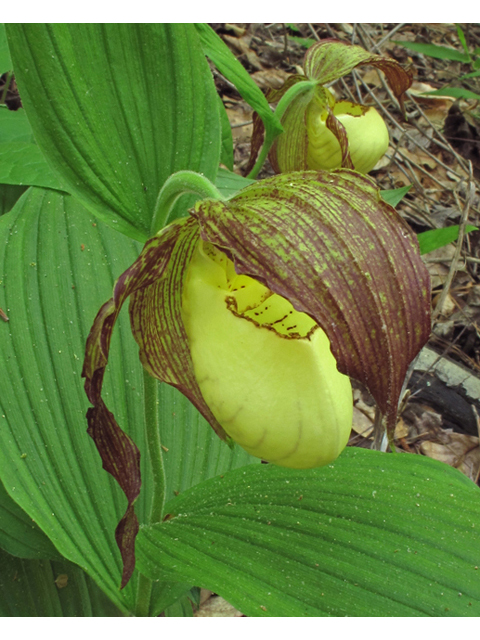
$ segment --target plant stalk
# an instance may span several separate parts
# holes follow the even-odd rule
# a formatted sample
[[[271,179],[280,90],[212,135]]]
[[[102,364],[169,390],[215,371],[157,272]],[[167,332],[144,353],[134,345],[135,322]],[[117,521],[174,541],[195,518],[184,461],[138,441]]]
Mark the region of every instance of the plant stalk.
[[[160,427],[158,419],[158,383],[145,369],[143,373],[144,381],[144,413],[146,429],[146,438],[148,457],[151,465],[152,495],[150,510],[146,524],[154,524],[161,521],[163,508],[166,496],[166,480],[160,436]],[[152,580],[140,574],[139,577],[135,611],[135,615],[139,617],[148,617],[149,613],[152,588]]]
[[[158,418],[158,382],[145,369],[143,372],[144,380],[145,414],[146,435],[148,455],[151,466],[151,472],[153,483],[153,493],[149,517],[148,524],[154,524],[161,521],[163,508],[166,496],[166,484],[164,464],[160,436],[160,426]]]
[[[204,176],[195,172],[187,170],[183,170],[173,174],[167,179],[159,193],[156,203],[151,228],[151,236],[155,235],[168,224],[170,214],[177,200],[184,194],[191,193],[198,195],[200,199],[211,198],[219,200],[224,200],[223,196],[212,182]]]
[[[317,83],[313,81],[302,81],[290,87],[280,100],[275,110],[275,115],[277,115],[280,121],[289,105],[298,95],[314,89]],[[275,140],[280,134],[271,131],[267,131],[265,137],[264,143],[254,166],[246,178],[255,179],[262,167]]]

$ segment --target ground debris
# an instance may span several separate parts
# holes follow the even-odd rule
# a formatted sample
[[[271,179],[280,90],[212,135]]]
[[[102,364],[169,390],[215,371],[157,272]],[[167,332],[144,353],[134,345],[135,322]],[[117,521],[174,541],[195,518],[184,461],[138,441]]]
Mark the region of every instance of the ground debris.
[[[221,597],[207,590],[201,589],[200,606],[197,611],[194,612],[194,617],[243,617],[243,614],[236,609]]]

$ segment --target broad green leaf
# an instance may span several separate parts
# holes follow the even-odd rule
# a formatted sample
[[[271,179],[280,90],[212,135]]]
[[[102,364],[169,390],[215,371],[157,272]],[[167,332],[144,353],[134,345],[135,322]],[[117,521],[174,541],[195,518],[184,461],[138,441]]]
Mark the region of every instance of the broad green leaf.
[[[420,258],[416,237],[392,207],[382,200],[374,181],[348,169],[331,172],[306,171],[280,175],[254,183],[226,202],[206,200],[196,204],[194,215],[200,224],[202,239],[218,246],[232,254],[236,272],[258,279],[272,291],[290,301],[295,309],[308,314],[327,334],[340,371],[367,384],[391,428],[395,424],[398,399],[408,366],[430,335],[430,283],[428,273]]]
[[[10,56],[5,30],[5,25],[2,23],[0,23],[0,75],[6,72],[11,71],[13,67]]]
[[[232,196],[243,188],[253,183],[254,181],[222,168],[219,168],[215,184],[221,193],[226,199]]]
[[[8,142],[0,145],[0,183],[14,185],[22,185],[43,187],[65,191],[68,189],[62,179],[50,168],[37,144],[26,142]]]
[[[252,466],[234,471],[194,487],[166,505],[169,517],[164,523],[142,528],[137,541],[138,568],[152,579],[168,576],[182,580],[188,579],[219,594],[247,616],[480,616],[480,492],[477,486],[456,470],[431,459],[405,454],[395,455],[351,448],[345,450],[335,463],[320,469],[294,471],[270,465]]]
[[[0,550],[0,617],[114,617],[123,615],[86,574],[78,567],[64,560],[56,562],[33,560],[20,560]]]
[[[115,527],[126,509],[126,502],[121,492],[103,469],[93,443],[86,433],[87,425],[85,417],[88,406],[80,376],[86,339],[93,319],[102,302],[110,296],[114,281],[138,255],[140,246],[98,222],[73,197],[49,190],[30,189],[10,212],[0,219],[0,306],[10,317],[9,323],[0,322],[2,347],[0,355],[0,476],[7,492],[50,539],[61,554],[84,569],[123,611],[135,611],[136,573],[129,585],[120,593],[121,562],[114,536]],[[166,467],[172,470],[167,489],[168,496],[206,478],[247,462],[244,452],[231,452],[189,406],[188,402],[181,394],[159,389],[159,424],[168,449],[164,454]],[[143,373],[127,315],[122,314],[111,342],[112,363],[108,366],[104,387],[106,403],[145,455]],[[148,455],[141,458],[143,486],[135,507],[141,523],[148,522],[152,495]],[[182,594],[173,591],[167,586],[160,588],[151,606],[153,616]],[[181,479],[178,469],[190,442],[196,442],[197,458],[184,465]]]
[[[283,129],[278,119],[272,111],[263,93],[220,37],[207,24],[197,23],[196,27],[200,37],[204,53],[224,76],[233,83],[242,97],[260,116],[268,132],[273,135],[279,135]]]
[[[13,111],[5,107],[0,108],[0,144],[7,142],[20,142],[33,143],[34,141],[33,133],[30,126],[24,110],[20,109]]]
[[[389,204],[394,207],[398,204],[409,191],[412,185],[408,185],[406,186],[395,189],[389,190],[381,190],[380,193],[382,198]]]
[[[6,491],[46,534],[61,554],[87,571],[120,608],[126,611],[134,609],[134,589],[119,592],[120,562],[113,535],[118,517],[124,507],[121,496],[101,467],[95,448],[86,433],[85,414],[88,406],[80,377],[83,351],[91,320],[101,299],[111,290],[115,273],[139,253],[135,243],[95,222],[95,218],[71,197],[52,191],[31,188],[10,212],[0,218],[0,235],[3,239],[0,251],[0,305],[11,319],[0,326],[2,345],[0,356],[0,418],[1,422],[0,473]],[[133,343],[128,347],[129,334],[123,336],[123,350],[118,336],[114,347],[118,355],[119,365],[112,371],[108,387],[110,402],[126,422],[136,426],[141,435],[142,407],[134,404],[143,384]],[[139,501],[139,512],[148,508],[148,499]]]
[[[469,63],[470,57],[467,53],[447,47],[426,43],[403,41],[392,41],[394,44],[402,46],[410,50],[439,59],[457,61],[465,63]]]
[[[29,559],[62,559],[52,543],[38,527],[6,492],[2,482],[0,480],[0,548],[13,556]]]
[[[454,225],[446,228],[428,230],[428,231],[417,234],[421,254],[425,254],[435,250],[457,240],[459,232],[459,225]],[[478,228],[472,225],[466,225],[465,232],[468,233],[472,231],[478,230]]]
[[[52,167],[66,186],[87,208],[119,231],[143,241],[150,236],[150,225],[158,192],[169,175],[181,169],[192,169],[203,173],[211,179],[215,179],[220,153],[220,125],[215,87],[194,26],[190,24],[8,24],[7,31],[17,83],[37,142]],[[181,206],[191,206],[193,199],[188,197]]]
[[[6,213],[11,210],[19,198],[25,191],[28,187],[24,186],[4,184],[0,184],[0,215]]]

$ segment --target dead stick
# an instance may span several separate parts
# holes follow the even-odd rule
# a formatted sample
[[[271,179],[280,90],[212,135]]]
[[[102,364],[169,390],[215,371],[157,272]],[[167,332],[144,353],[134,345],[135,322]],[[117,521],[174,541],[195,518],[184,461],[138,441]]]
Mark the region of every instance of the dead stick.
[[[451,285],[457,269],[459,258],[460,258],[465,231],[466,224],[468,219],[469,209],[475,193],[475,185],[473,179],[473,171],[471,162],[469,160],[469,173],[467,195],[463,212],[462,213],[459,229],[459,233],[454,256],[443,289],[433,313],[432,320],[433,323],[442,312],[444,304],[450,290]]]

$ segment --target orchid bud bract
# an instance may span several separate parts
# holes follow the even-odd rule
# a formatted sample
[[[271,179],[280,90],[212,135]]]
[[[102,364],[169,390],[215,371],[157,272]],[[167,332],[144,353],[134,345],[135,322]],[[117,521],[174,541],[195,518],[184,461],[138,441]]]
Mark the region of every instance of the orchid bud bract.
[[[296,311],[290,302],[248,276],[236,274],[233,262],[211,244],[200,241],[187,271],[183,293],[182,315],[186,330],[196,378],[205,401],[228,435],[252,455],[282,466],[297,468],[310,468],[324,465],[334,460],[347,444],[352,424],[352,393],[349,378],[339,373],[326,334],[307,314]]]

